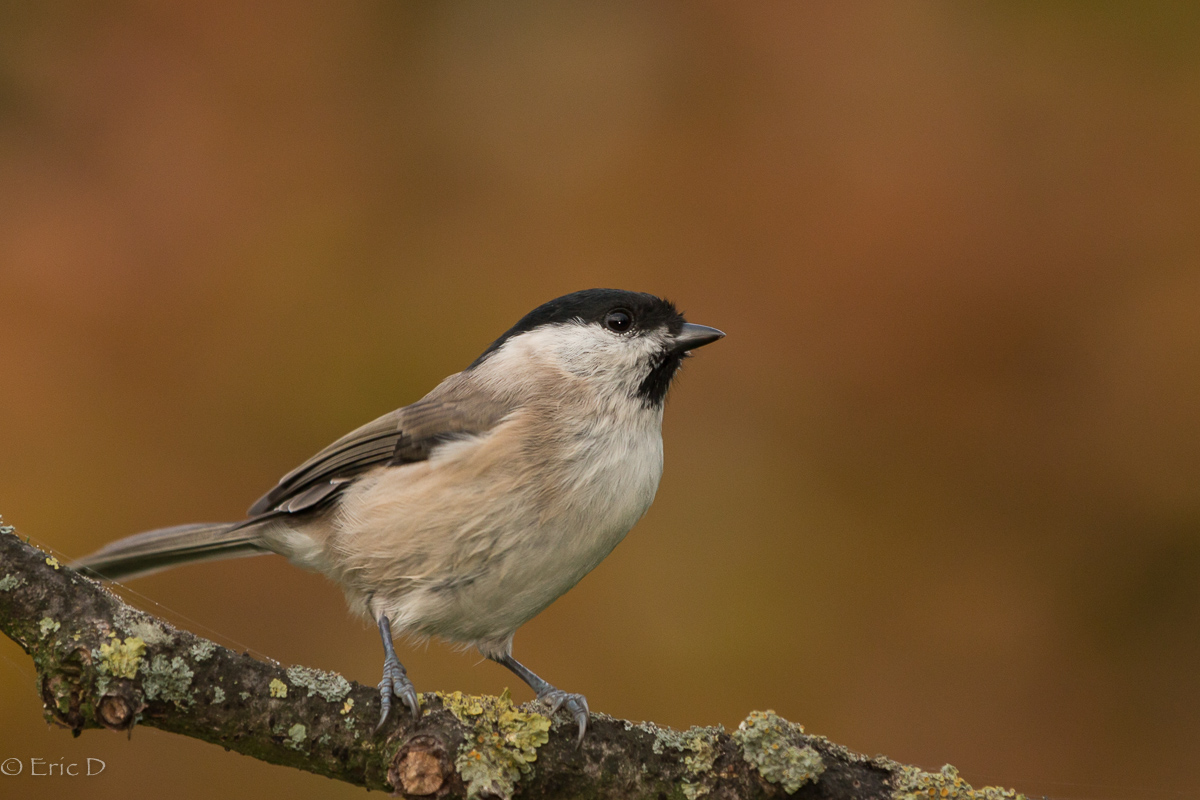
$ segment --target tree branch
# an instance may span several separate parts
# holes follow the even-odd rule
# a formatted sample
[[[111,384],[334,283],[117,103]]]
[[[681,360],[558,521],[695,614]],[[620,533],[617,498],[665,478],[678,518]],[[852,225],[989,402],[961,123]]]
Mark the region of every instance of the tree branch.
[[[424,692],[419,722],[397,713],[378,735],[373,731],[380,712],[378,692],[324,671],[265,663],[179,629],[128,605],[105,588],[22,541],[8,528],[0,528],[0,629],[33,657],[46,718],[78,735],[91,727],[130,732],[137,723],[200,739],[270,763],[289,766],[364,787],[415,797],[640,798],[751,798],[784,796],[834,798],[970,798],[974,800],[1014,800],[1022,796],[995,788],[973,790],[949,767],[932,774],[885,759],[863,757],[767,712],[754,712],[732,735],[721,728],[694,728],[682,732],[593,713],[582,747],[575,746],[575,723],[564,713],[552,721],[536,703],[516,708],[508,698]]]

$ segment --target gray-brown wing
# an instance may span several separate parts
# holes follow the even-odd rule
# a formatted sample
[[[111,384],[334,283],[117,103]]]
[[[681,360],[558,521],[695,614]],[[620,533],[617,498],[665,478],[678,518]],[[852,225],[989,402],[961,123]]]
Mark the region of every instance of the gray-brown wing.
[[[255,503],[249,510],[251,517],[273,511],[293,513],[310,509],[332,497],[347,486],[355,477],[376,466],[392,464],[397,465],[426,460],[438,445],[459,437],[484,433],[498,423],[508,409],[480,399],[470,402],[427,398],[378,418],[342,437],[284,476],[274,488]]]

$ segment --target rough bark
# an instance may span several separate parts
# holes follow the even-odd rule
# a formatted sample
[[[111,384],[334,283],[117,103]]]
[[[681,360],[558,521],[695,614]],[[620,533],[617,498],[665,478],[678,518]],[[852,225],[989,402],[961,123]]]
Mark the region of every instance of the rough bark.
[[[364,787],[413,797],[636,798],[753,798],[789,795],[802,798],[1018,798],[1014,792],[993,788],[973,790],[949,767],[932,774],[885,759],[863,757],[767,712],[753,712],[734,733],[711,727],[677,731],[593,713],[584,743],[575,747],[575,724],[564,711],[551,720],[537,704],[515,707],[508,698],[423,693],[421,718],[414,724],[406,713],[396,714],[378,734],[373,730],[380,711],[377,690],[319,670],[266,663],[222,647],[129,606],[108,590],[19,539],[10,528],[0,528],[0,628],[34,659],[46,718],[78,735],[91,727],[127,732],[139,724],[198,738],[270,763],[297,768]]]

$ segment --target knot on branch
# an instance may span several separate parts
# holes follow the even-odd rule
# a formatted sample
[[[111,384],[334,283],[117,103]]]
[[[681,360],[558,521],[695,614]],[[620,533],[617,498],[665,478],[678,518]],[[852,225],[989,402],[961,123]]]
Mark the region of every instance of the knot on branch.
[[[446,780],[454,774],[454,768],[441,741],[433,736],[418,734],[410,738],[397,752],[388,771],[388,780],[397,792],[416,797],[443,797],[451,790]]]

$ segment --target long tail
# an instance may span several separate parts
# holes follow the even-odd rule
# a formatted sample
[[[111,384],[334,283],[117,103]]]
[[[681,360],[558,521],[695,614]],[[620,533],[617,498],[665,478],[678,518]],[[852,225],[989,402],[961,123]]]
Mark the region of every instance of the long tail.
[[[148,574],[182,564],[210,560],[266,554],[272,552],[261,545],[257,532],[266,520],[248,522],[191,524],[158,529],[130,536],[111,543],[78,561],[73,567],[93,577],[111,580],[119,580]]]

